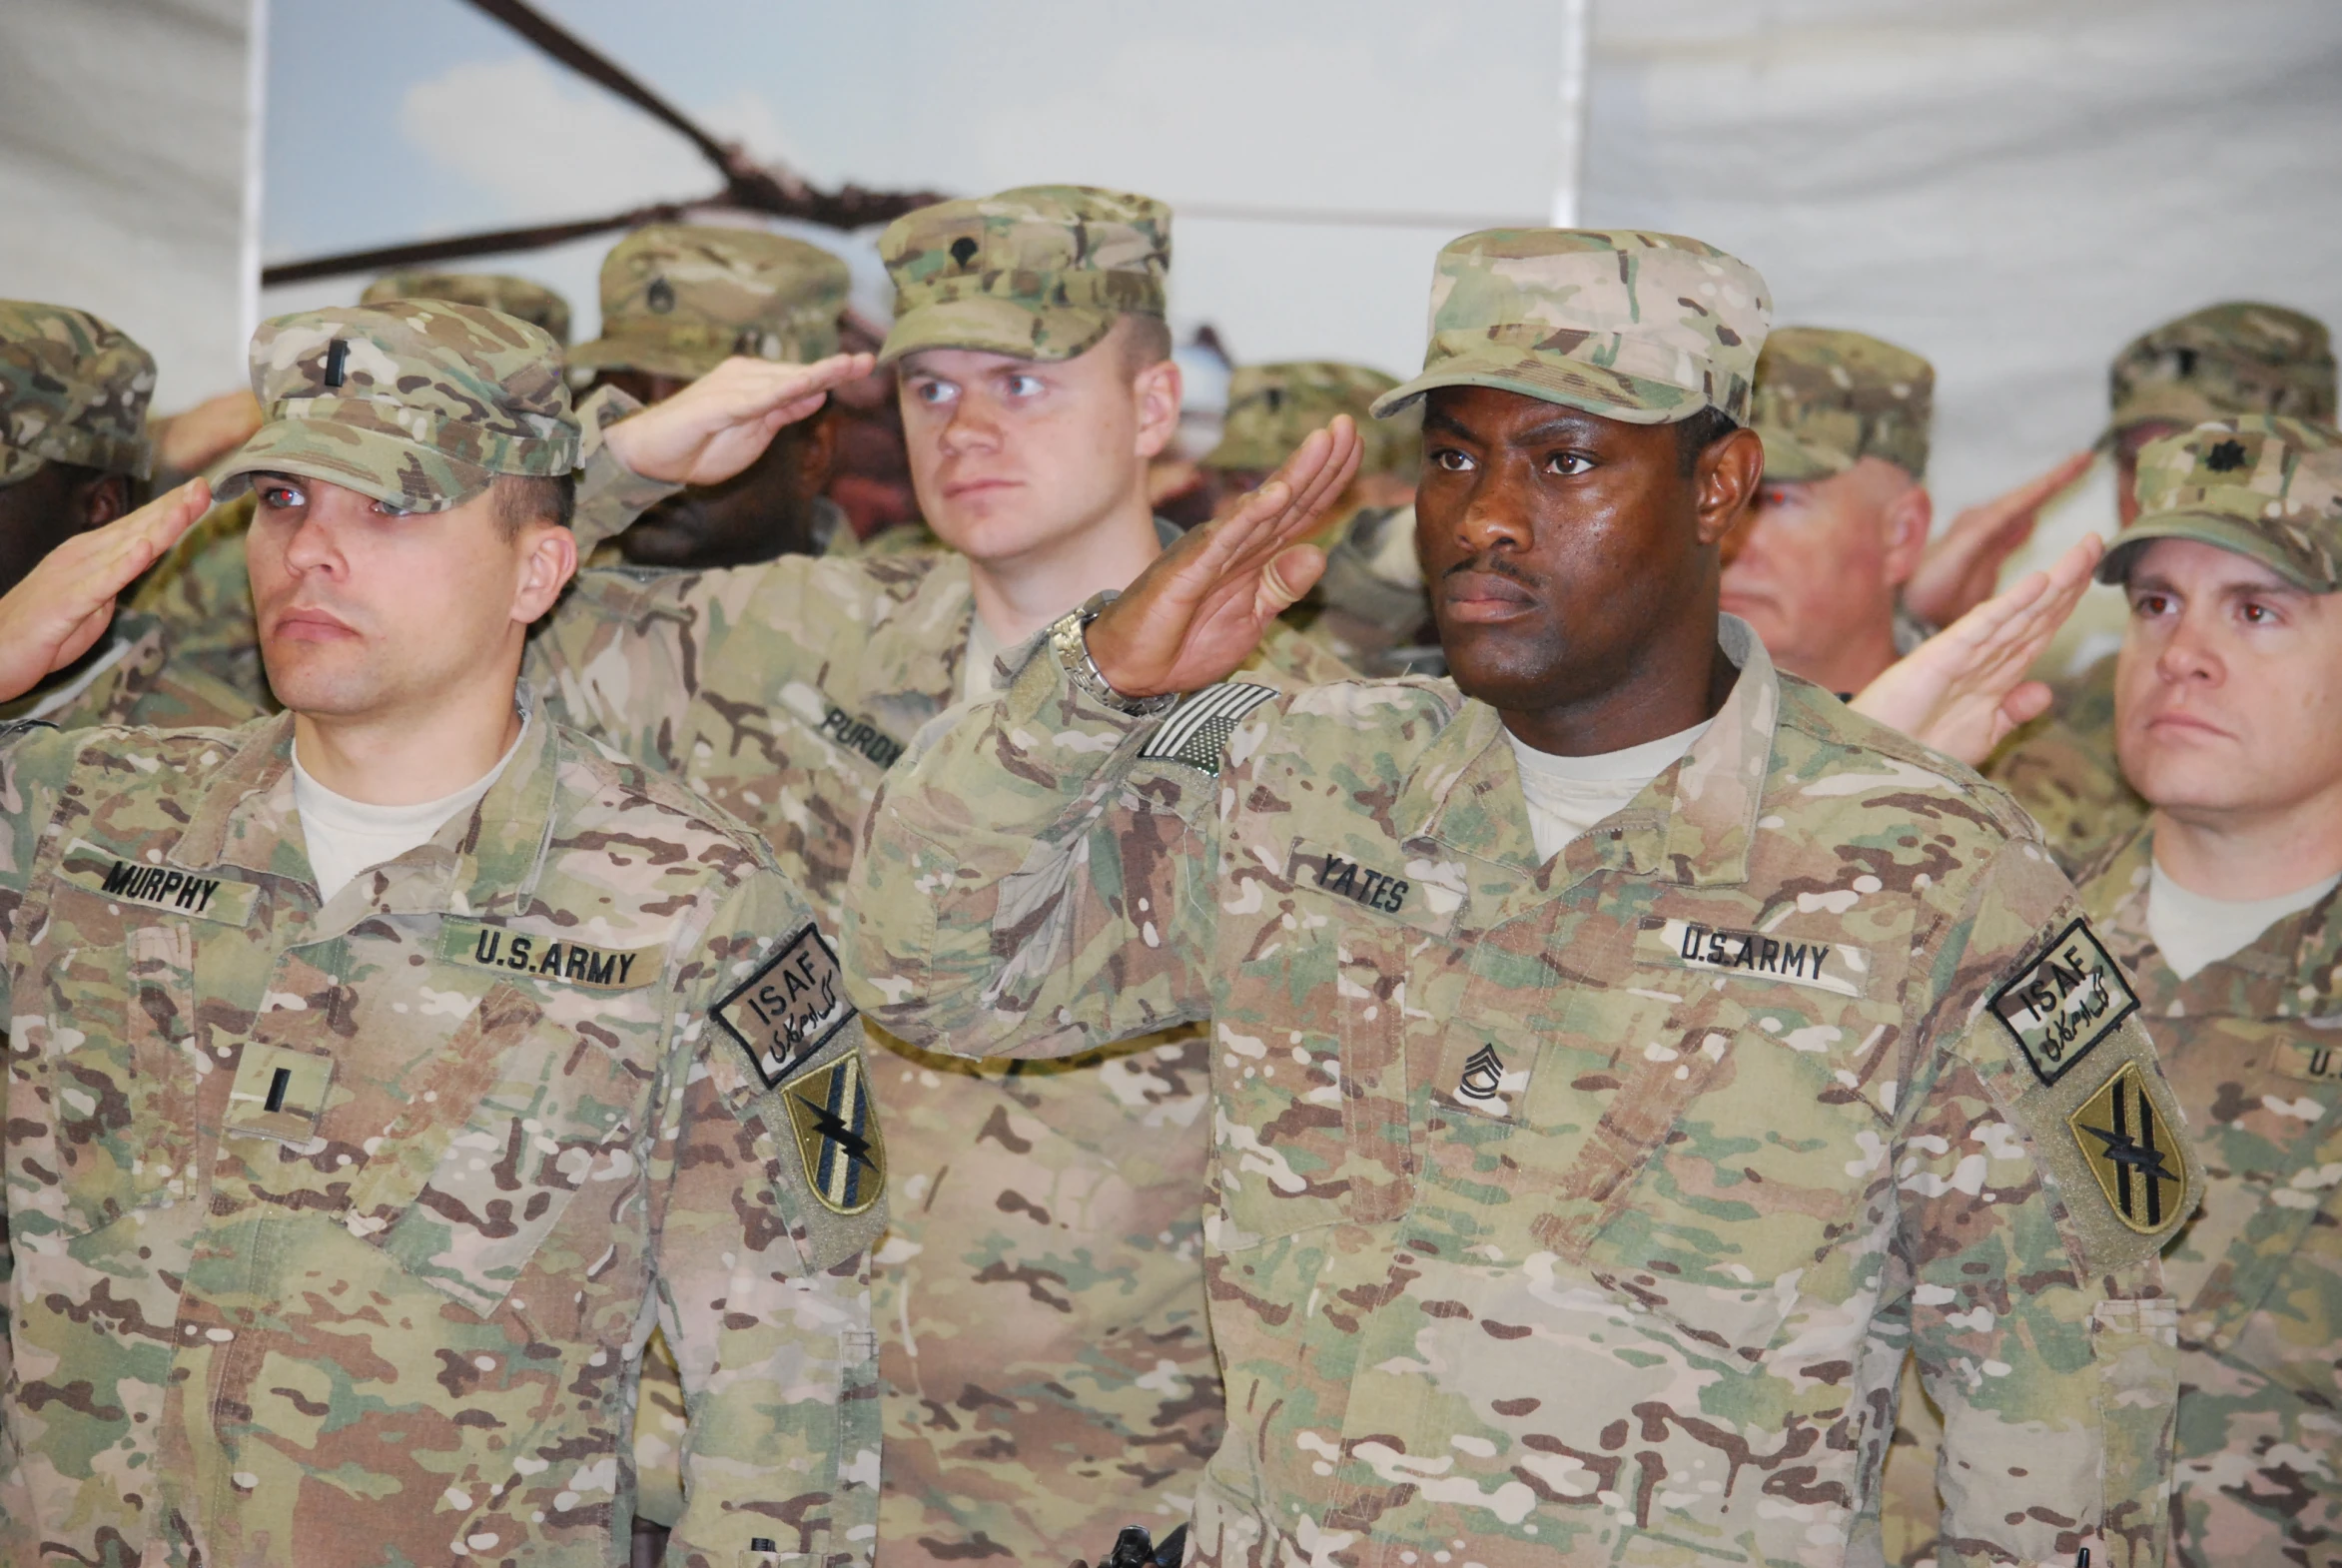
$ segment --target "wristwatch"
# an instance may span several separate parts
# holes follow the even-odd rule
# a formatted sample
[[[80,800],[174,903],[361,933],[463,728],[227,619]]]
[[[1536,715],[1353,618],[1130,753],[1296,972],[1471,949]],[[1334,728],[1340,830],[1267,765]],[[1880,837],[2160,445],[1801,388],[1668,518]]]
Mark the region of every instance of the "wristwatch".
[[[1090,652],[1086,636],[1089,625],[1120,595],[1112,589],[1097,594],[1053,624],[1050,630],[1050,644],[1072,684],[1108,709],[1131,717],[1151,717],[1164,713],[1178,701],[1178,693],[1166,693],[1144,698],[1131,698],[1116,690],[1102,673]]]

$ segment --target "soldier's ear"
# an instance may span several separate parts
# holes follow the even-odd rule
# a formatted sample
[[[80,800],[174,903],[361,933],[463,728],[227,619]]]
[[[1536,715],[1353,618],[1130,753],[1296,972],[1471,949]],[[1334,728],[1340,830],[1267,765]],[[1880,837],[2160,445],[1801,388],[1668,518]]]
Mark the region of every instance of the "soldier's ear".
[[[1760,488],[1765,459],[1762,440],[1754,431],[1743,426],[1714,441],[1699,455],[1694,474],[1698,536],[1702,545],[1717,545],[1741,518]]]
[[[78,487],[74,503],[85,528],[94,529],[115,521],[133,509],[132,486],[128,476],[118,472],[95,473]]]
[[[512,619],[525,628],[550,611],[578,567],[577,538],[569,527],[546,520],[525,525],[518,540],[524,553],[512,605]]]

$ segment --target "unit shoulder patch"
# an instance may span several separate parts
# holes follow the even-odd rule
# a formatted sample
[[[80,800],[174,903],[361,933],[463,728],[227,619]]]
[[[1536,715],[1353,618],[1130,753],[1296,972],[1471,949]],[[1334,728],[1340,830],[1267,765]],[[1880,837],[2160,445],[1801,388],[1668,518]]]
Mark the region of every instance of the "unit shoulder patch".
[[[2140,1234],[2154,1234],[2176,1219],[2186,1186],[2186,1157],[2177,1132],[2163,1122],[2144,1083],[2138,1062],[2125,1062],[2102,1087],[2065,1119],[2091,1173],[2119,1221]]]
[[[747,1052],[769,1091],[823,1048],[858,1013],[846,995],[839,961],[814,924],[808,924],[779,946],[761,967],[710,1009],[716,1020]]]
[[[624,950],[603,948],[564,937],[514,931],[506,927],[458,917],[443,918],[439,953],[444,962],[610,993],[655,984],[661,976],[663,945]]]
[[[1989,1008],[2018,1046],[2019,1051],[2042,1086],[2053,1086],[2138,1009],[2138,1000],[2121,971],[2083,919],[2076,919],[1989,998]]]
[[[250,924],[260,890],[255,885],[232,878],[129,860],[85,840],[76,840],[66,851],[58,867],[61,880],[88,893],[173,914],[242,927]]]
[[[818,1201],[835,1213],[848,1216],[866,1211],[883,1196],[886,1178],[886,1158],[883,1138],[869,1093],[862,1055],[853,1050],[824,1067],[805,1073],[781,1087],[804,1174]]]
[[[1139,753],[1141,759],[1176,762],[1216,777],[1225,745],[1239,722],[1255,709],[1278,694],[1276,688],[1253,683],[1226,682],[1191,693],[1171,708]]]

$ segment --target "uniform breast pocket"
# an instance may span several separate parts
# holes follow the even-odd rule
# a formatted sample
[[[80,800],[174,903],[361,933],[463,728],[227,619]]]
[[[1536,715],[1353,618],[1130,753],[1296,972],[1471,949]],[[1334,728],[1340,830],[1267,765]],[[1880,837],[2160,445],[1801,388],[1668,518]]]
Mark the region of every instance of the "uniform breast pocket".
[[[510,985],[498,985],[464,1018],[445,1048],[400,1086],[399,1105],[388,1126],[369,1140],[370,1159],[352,1185],[344,1221],[353,1234],[392,1255],[409,1273],[483,1316],[495,1310],[533,1260],[545,1273],[584,1272],[598,1260],[600,1245],[567,1259],[537,1256],[575,1201],[598,1189],[613,1205],[629,1192],[635,1172],[633,1142],[645,1113],[649,1078],[605,1042],[610,1032],[549,1019],[539,1000]]]
[[[1771,1342],[1793,1295],[1786,1286],[1830,1265],[1844,1243],[1892,1222],[1891,1172],[1886,1162],[1893,1090],[1879,1080],[1899,1022],[1890,1012],[1862,1001],[1739,980],[1677,976],[1709,994],[1664,1052],[1646,1052],[1603,1120],[1634,1153],[1633,1169],[1591,1218],[1585,1263],[1650,1306],[1703,1333],[1753,1348]]]
[[[195,1060],[194,954],[190,922],[157,919],[147,912],[68,888],[49,912],[52,931],[78,940],[50,946],[59,956],[43,972],[17,976],[9,1054],[7,1170],[11,1222],[19,1235],[66,1239],[93,1231],[140,1207],[190,1190],[199,1064]]]
[[[1286,939],[1309,945],[1312,963],[1277,972],[1279,983],[1301,994],[1292,1010],[1309,1028],[1256,1029],[1228,1016],[1214,1020],[1215,1176],[1225,1230],[1215,1238],[1224,1249],[1340,1222],[1379,1223],[1405,1216],[1414,1195],[1415,1158],[1409,1112],[1405,1045],[1408,1029],[1427,1022],[1409,991],[1410,954],[1425,938],[1407,926],[1347,912],[1324,898],[1301,897]]]

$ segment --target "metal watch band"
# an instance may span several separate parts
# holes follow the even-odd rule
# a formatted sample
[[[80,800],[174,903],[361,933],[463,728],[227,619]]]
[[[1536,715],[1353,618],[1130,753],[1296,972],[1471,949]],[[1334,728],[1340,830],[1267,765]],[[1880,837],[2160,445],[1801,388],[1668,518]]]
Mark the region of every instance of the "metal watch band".
[[[1116,690],[1100,671],[1088,648],[1086,634],[1088,626],[1118,595],[1110,589],[1095,596],[1053,624],[1049,634],[1052,647],[1070,682],[1102,705],[1125,716],[1148,717],[1163,714],[1178,701],[1178,693],[1166,693],[1144,698],[1131,698]]]

